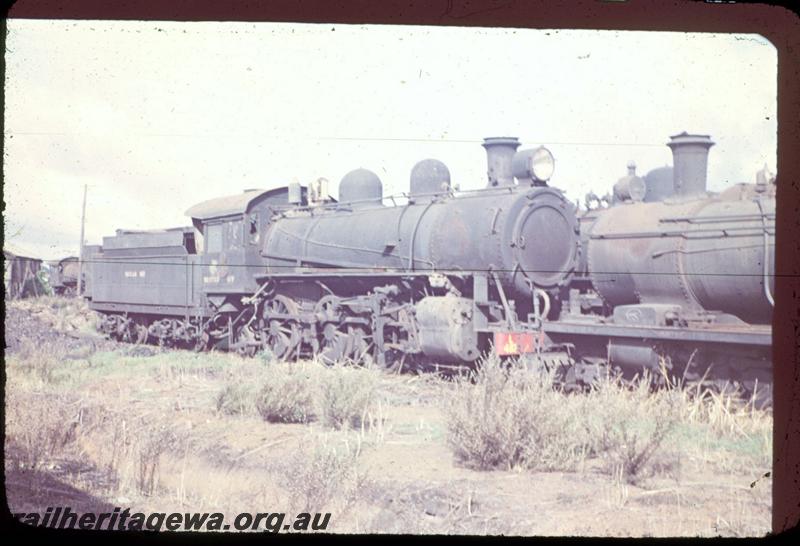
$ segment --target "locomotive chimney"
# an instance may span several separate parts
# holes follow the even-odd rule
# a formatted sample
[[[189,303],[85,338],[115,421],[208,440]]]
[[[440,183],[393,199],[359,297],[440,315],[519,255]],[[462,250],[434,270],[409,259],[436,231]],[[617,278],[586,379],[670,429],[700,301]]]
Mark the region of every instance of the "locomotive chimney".
[[[488,187],[509,186],[514,184],[514,177],[512,171],[512,160],[517,148],[521,145],[517,137],[489,137],[484,139],[482,146],[486,149],[487,154],[488,172]]]
[[[707,174],[707,164],[709,149],[715,144],[711,140],[709,135],[695,135],[684,132],[670,137],[670,142],[666,144],[671,148],[673,155],[673,179],[675,195],[682,196],[698,195],[706,192]]]

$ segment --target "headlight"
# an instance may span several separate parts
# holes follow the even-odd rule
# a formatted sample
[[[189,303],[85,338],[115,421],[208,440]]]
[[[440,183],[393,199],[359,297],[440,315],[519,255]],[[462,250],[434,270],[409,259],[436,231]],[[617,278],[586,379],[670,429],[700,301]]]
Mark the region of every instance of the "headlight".
[[[539,147],[534,152],[531,158],[531,169],[534,178],[540,181],[547,181],[552,177],[554,170],[554,158],[551,152],[546,147]]]
[[[522,181],[526,180],[530,181],[545,182],[551,178],[554,172],[555,162],[553,155],[547,148],[542,146],[534,149],[521,150],[516,152],[512,160],[512,170],[514,175],[518,180]]]

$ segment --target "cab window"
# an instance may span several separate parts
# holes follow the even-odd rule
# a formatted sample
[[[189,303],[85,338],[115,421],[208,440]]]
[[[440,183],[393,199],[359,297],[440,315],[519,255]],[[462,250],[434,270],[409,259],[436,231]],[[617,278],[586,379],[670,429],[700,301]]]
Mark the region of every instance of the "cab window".
[[[258,213],[253,213],[249,215],[247,232],[248,240],[250,244],[257,244],[259,240],[259,222]]]

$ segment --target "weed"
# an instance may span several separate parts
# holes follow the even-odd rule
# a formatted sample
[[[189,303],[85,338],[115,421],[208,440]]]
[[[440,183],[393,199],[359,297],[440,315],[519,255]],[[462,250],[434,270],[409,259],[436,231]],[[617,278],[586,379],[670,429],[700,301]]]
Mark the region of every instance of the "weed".
[[[378,377],[375,371],[349,365],[339,364],[324,371],[319,378],[319,387],[317,404],[320,417],[324,424],[336,429],[348,427],[358,428],[369,424],[368,414],[374,403],[378,381]]]
[[[157,430],[151,431],[138,446],[136,482],[140,492],[148,496],[153,494],[156,490],[159,467],[162,453],[175,451],[175,447],[178,442],[178,438],[174,431],[167,427],[162,427]]]
[[[664,456],[662,446],[666,438],[675,428],[680,418],[680,399],[674,392],[665,390],[650,392],[651,379],[645,376],[628,385],[622,384],[619,379],[607,378],[597,383],[586,399],[586,427],[592,443],[592,451],[604,460],[606,467],[612,474],[621,476],[629,483],[636,483],[644,477],[654,473],[657,468],[670,468],[670,464],[662,460]]]
[[[256,395],[255,403],[257,410],[264,420],[271,422],[296,423],[305,423],[311,421],[315,415],[315,386],[313,365],[306,363],[302,363],[295,366],[277,364],[269,367],[268,378]]]
[[[50,393],[44,394],[20,394],[13,390],[8,390],[6,401],[6,455],[8,463],[20,470],[35,471],[53,459],[62,456],[76,439],[76,430],[79,425],[77,408],[73,405],[78,400],[72,395]]]
[[[361,444],[358,437],[351,439],[346,437],[336,445],[328,435],[319,435],[310,442],[314,446],[310,449],[303,449],[296,460],[281,473],[281,484],[287,489],[299,512],[320,512],[337,504],[339,514],[350,506],[356,499],[367,477],[360,465]]]
[[[588,447],[579,426],[580,407],[575,398],[565,396],[554,388],[553,374],[532,374],[517,362],[507,366],[491,355],[481,363],[476,374],[457,379],[454,391],[445,401],[444,409],[447,419],[448,441],[457,459],[469,466],[480,469],[524,467],[534,469],[571,469],[584,459]]]
[[[256,407],[256,390],[250,383],[229,383],[223,387],[216,397],[216,410],[226,415],[239,415],[248,414],[254,411]]]
[[[118,493],[127,492],[132,489],[143,495],[150,496],[157,492],[159,485],[159,473],[162,455],[176,452],[186,443],[183,434],[179,434],[173,425],[158,424],[142,416],[133,419],[127,418],[119,413],[106,412],[107,422],[103,428],[107,436],[101,439],[104,454],[99,457],[105,461],[104,467],[114,478]]]

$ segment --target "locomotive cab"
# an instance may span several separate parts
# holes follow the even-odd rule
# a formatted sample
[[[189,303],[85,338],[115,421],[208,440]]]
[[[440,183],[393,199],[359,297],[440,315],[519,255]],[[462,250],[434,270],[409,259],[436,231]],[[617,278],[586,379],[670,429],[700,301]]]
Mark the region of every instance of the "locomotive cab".
[[[251,294],[259,288],[254,276],[262,271],[264,265],[260,253],[260,244],[276,210],[289,204],[289,187],[285,186],[269,190],[247,190],[240,194],[214,199],[200,203],[187,210],[186,215],[192,218],[193,225],[201,237],[203,243],[197,246],[202,253],[202,289],[211,304],[218,309],[237,305],[235,300],[246,294]],[[301,204],[306,201],[306,188],[301,188]]]

